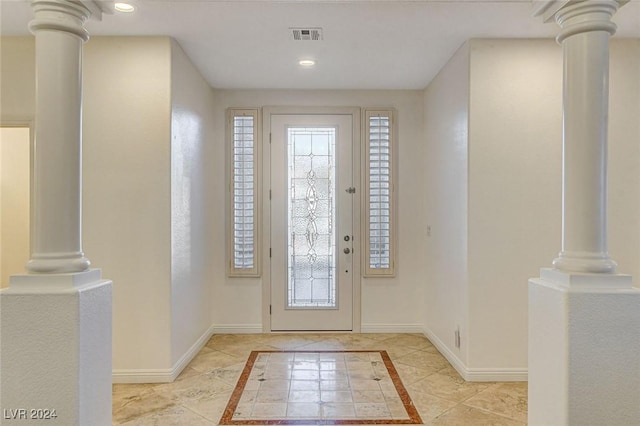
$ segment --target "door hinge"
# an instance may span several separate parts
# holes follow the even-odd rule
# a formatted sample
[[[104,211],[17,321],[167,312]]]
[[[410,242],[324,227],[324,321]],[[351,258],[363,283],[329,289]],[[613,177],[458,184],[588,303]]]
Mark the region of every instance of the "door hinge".
[[[269,193],[269,200],[273,199],[272,198],[272,191],[270,188]]]
[[[271,316],[272,312],[272,305],[270,305],[269,308],[269,313]]]
[[[272,135],[270,132],[269,137],[269,142],[271,145],[272,139]]]
[[[269,248],[269,256],[271,259],[272,255],[272,250],[273,249]]]

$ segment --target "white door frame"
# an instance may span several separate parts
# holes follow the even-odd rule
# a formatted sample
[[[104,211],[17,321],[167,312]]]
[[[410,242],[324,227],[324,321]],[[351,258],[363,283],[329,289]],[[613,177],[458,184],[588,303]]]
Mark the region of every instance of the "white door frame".
[[[271,115],[351,115],[353,125],[352,132],[353,154],[353,180],[356,190],[353,201],[353,248],[353,304],[352,308],[353,328],[352,332],[357,333],[361,331],[361,258],[360,254],[361,222],[361,151],[361,109],[357,107],[263,107],[262,112],[263,133],[262,142],[262,205],[260,206],[262,214],[262,272],[262,316],[263,332],[271,333],[271,260],[269,254],[271,243],[270,239],[271,231],[270,200],[270,192],[271,161],[270,153]]]

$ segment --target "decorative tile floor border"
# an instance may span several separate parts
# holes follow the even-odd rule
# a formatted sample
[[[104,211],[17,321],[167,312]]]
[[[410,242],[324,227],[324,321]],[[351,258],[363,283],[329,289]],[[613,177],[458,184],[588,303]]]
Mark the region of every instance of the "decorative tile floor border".
[[[386,351],[382,350],[332,350],[328,351],[252,351],[250,355],[219,423],[221,425],[343,425],[366,424],[383,424],[387,425],[400,424],[422,424],[422,420]],[[406,413],[400,416],[389,415],[384,417],[369,418],[365,417],[343,416],[349,418],[342,418],[338,415],[333,418],[322,418],[322,416],[315,416],[307,418],[291,418],[294,416],[276,416],[267,418],[253,417],[238,418],[237,410],[249,381],[251,377],[262,377],[258,379],[252,379],[252,388],[258,380],[261,387],[266,380],[262,374],[257,375],[252,373],[258,360],[263,354],[267,354],[267,358],[272,354],[290,354],[291,359],[302,358],[318,354],[318,363],[322,363],[320,357],[329,357],[333,354],[361,354],[379,354],[385,367],[389,377]],[[350,382],[348,390],[352,392],[351,379],[345,379]],[[326,403],[316,401],[315,404],[321,405]],[[369,380],[381,381],[378,377]],[[320,368],[318,384],[320,384]],[[288,386],[286,392],[290,392]],[[296,367],[292,364],[291,369]],[[293,379],[288,379],[290,383]],[[362,384],[366,384],[363,379]]]

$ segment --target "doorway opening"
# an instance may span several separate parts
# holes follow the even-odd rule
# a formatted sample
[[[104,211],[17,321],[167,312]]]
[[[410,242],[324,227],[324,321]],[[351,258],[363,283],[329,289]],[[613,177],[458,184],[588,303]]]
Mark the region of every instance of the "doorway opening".
[[[10,275],[23,274],[30,254],[30,183],[31,157],[30,129],[26,127],[0,127],[0,288],[8,287]]]

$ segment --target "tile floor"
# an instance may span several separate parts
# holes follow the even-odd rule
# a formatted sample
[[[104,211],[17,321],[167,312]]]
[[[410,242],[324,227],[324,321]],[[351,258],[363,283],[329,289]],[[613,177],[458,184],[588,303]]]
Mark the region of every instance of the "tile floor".
[[[301,424],[314,424],[297,410],[317,410],[318,418],[325,416],[324,422],[356,424],[373,405],[382,410],[375,423],[394,423],[388,420],[407,421],[409,413],[400,409],[395,395],[387,393],[384,401],[385,411],[379,394],[363,394],[361,389],[343,389],[322,395],[321,354],[334,354],[338,361],[344,358],[346,370],[349,360],[354,363],[346,373],[348,378],[361,373],[364,366],[346,351],[365,351],[370,365],[379,361],[377,357],[383,350],[389,356],[394,372],[386,369],[389,378],[396,373],[424,424],[429,425],[525,425],[527,415],[527,383],[491,383],[465,382],[426,338],[417,334],[266,334],[262,335],[215,335],[185,369],[175,382],[166,384],[114,384],[113,389],[113,425],[177,425],[181,426],[218,425],[228,407],[225,421],[243,421],[247,424],[265,424],[259,420],[273,421],[277,417],[269,417],[269,409],[274,408],[283,421],[289,408],[289,420]],[[317,361],[302,360],[305,356],[300,352],[298,367],[308,375],[318,367],[319,382],[315,377],[294,376],[296,353],[276,355],[274,359],[292,357],[285,362],[290,368],[277,367],[275,361],[267,377],[268,358],[274,351],[305,351],[311,357],[317,356]],[[278,374],[288,376],[282,379],[289,386],[318,386],[322,403],[318,403],[315,387],[309,391],[286,393],[277,384],[271,393],[259,386],[269,382],[275,383]],[[251,368],[245,369],[253,351],[255,358]],[[243,389],[237,389],[238,381],[246,383]],[[341,409],[343,420],[333,413]],[[332,404],[331,398],[341,400],[339,404]],[[315,401],[296,401],[308,397]],[[385,381],[387,376],[377,377]],[[335,411],[328,409],[339,406]]]
[[[284,419],[290,424],[303,424],[313,420],[328,420],[332,423],[351,424],[378,424],[382,423],[399,424],[422,424],[420,417],[393,364],[386,351],[334,351],[256,351],[252,352],[221,420],[220,424],[283,424]]]

